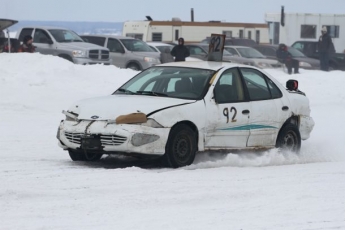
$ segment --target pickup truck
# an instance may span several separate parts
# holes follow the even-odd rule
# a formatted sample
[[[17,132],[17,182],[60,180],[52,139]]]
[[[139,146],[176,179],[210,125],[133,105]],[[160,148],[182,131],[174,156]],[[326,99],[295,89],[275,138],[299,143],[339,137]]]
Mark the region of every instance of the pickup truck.
[[[296,48],[307,56],[311,58],[319,59],[320,56],[318,50],[318,42],[316,41],[297,41],[292,44],[292,47]],[[340,53],[332,52],[330,53],[329,64],[330,70],[345,70],[345,53]]]
[[[60,57],[70,61],[76,64],[103,64],[107,65],[111,64],[111,60],[109,56],[109,49],[93,44],[85,42],[81,37],[74,32],[70,30],[62,28],[35,26],[21,28],[17,33],[17,40],[22,41],[25,36],[30,35],[33,37],[33,44],[36,48],[36,51],[42,54],[52,55]]]
[[[10,38],[9,32],[6,37],[5,32],[8,32],[9,31],[5,31],[7,28],[17,23],[18,23],[18,21],[9,19],[0,19],[0,53],[3,52],[14,52],[19,48],[19,44],[18,40],[14,38]]]

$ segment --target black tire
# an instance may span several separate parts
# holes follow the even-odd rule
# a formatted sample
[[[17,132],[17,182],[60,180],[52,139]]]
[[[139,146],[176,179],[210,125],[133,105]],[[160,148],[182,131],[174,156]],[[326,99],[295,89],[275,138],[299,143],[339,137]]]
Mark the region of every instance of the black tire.
[[[134,63],[130,63],[127,67],[127,68],[138,71],[142,69],[140,67],[138,64]]]
[[[193,163],[197,149],[197,144],[196,135],[194,131],[188,126],[183,124],[181,124],[172,128],[169,135],[168,141],[166,145],[166,149],[164,157],[164,163],[169,167],[177,168],[189,165]]]
[[[100,160],[103,155],[104,154],[98,153],[91,153],[85,152],[74,150],[68,150],[70,158],[74,161],[96,161]]]
[[[84,153],[79,151],[72,150],[68,150],[70,158],[74,161],[85,161],[86,159]]]
[[[296,125],[292,124],[287,124],[281,129],[278,135],[276,143],[276,147],[279,148],[283,149],[285,151],[289,151],[296,152],[298,153],[301,147],[301,138],[300,133]]]

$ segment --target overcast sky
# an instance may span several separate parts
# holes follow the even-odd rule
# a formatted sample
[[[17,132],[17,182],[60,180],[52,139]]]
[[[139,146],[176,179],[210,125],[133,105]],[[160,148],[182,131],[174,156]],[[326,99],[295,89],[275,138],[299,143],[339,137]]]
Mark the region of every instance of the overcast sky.
[[[200,21],[219,20],[229,22],[251,22],[264,23],[264,13],[279,13],[283,4],[287,13],[320,13],[345,14],[345,0],[212,0],[127,0],[26,0],[0,0],[0,18],[6,18],[19,20],[62,21],[93,21],[116,22],[123,22],[129,20],[144,20],[146,15],[150,15],[155,20],[171,20],[172,17],[178,17],[184,21],[190,21],[190,9],[194,7],[194,17],[195,21]]]

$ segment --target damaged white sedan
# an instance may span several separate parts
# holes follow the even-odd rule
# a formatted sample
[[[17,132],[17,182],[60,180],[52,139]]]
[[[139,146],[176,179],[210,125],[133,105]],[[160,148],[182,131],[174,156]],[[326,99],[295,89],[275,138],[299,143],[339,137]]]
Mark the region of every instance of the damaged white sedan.
[[[139,156],[162,156],[168,166],[173,167],[179,167],[190,165],[193,161],[197,152],[219,150],[270,148],[281,148],[298,152],[301,147],[301,140],[308,139],[314,126],[314,122],[310,115],[309,101],[305,94],[298,90],[298,82],[294,80],[287,81],[287,89],[266,73],[254,67],[228,63],[216,62],[175,62],[152,67],[141,72],[118,89],[111,95],[79,101],[63,112],[67,117],[59,125],[57,137],[60,145],[64,150],[68,150],[71,159],[75,161],[92,161],[99,160],[103,154],[121,154]]]

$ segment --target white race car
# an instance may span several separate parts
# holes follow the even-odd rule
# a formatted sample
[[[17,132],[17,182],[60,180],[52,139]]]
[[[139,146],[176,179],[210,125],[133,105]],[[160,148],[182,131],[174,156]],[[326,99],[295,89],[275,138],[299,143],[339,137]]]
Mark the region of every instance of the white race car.
[[[179,167],[190,165],[193,161],[197,152],[227,150],[235,149],[280,148],[298,152],[301,146],[301,140],[308,139],[314,126],[314,122],[310,115],[309,101],[303,92],[298,90],[298,82],[294,80],[287,81],[287,89],[272,77],[258,68],[229,63],[199,61],[201,62],[174,62],[152,67],[141,72],[115,91],[112,95],[83,100],[72,105],[67,111],[63,111],[67,118],[59,124],[57,136],[60,145],[64,150],[68,150],[71,159],[75,161],[92,161],[99,160],[103,154],[120,154],[144,156],[162,156],[168,166],[173,167]]]

